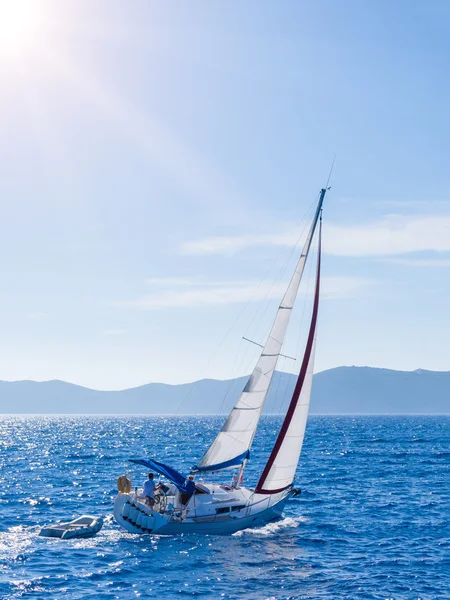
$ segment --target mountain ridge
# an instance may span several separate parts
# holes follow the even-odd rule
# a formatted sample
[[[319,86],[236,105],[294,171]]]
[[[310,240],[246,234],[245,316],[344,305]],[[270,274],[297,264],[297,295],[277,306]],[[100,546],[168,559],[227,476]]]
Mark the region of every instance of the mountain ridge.
[[[121,390],[98,390],[57,379],[39,382],[31,380],[7,381],[0,380],[0,414],[224,414],[228,413],[245,384],[247,376],[231,380],[203,379],[194,382],[179,384],[169,384],[154,382]],[[343,366],[315,373],[311,405],[311,414],[450,414],[450,371],[434,371],[419,369],[412,371],[399,371],[375,367]],[[284,372],[276,372],[266,402],[265,412],[275,414],[285,412],[295,383],[295,376]]]

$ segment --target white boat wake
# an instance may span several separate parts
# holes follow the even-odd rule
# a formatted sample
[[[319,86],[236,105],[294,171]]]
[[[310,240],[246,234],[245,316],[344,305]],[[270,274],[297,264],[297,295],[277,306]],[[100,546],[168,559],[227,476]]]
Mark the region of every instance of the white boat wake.
[[[301,523],[307,522],[308,518],[300,516],[301,517],[286,517],[279,521],[273,523],[269,523],[259,528],[250,528],[239,531],[233,534],[234,537],[239,537],[245,535],[268,536],[276,534],[286,529],[290,529],[299,527]]]

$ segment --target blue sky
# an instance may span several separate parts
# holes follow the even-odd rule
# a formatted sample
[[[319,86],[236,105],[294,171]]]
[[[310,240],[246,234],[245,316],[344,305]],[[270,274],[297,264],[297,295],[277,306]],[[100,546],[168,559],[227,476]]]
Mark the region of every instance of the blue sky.
[[[450,115],[450,9],[447,2],[334,1],[252,2],[49,1],[17,3],[0,2],[0,332],[0,379],[62,379],[96,388],[115,389],[156,381],[178,383],[206,376],[225,378],[248,371],[258,349],[244,348],[239,338],[247,333],[262,342],[293,261],[276,281],[320,187],[324,184],[334,153],[338,154],[324,216],[323,296],[316,363],[316,371],[340,365],[366,365],[399,369],[449,369],[450,217]],[[306,324],[302,297],[285,353],[299,353],[298,333]]]

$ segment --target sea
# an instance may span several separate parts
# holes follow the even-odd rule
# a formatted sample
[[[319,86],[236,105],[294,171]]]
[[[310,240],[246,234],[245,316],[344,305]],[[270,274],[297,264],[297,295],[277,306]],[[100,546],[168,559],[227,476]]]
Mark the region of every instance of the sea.
[[[227,536],[186,535],[174,536],[132,536],[119,528],[112,515],[117,476],[127,473],[134,486],[142,484],[146,474],[143,468],[129,463],[128,458],[155,457],[186,473],[197,462],[223,422],[220,417],[78,416],[1,416],[0,421],[0,596],[1,600],[61,598],[65,600],[154,598],[301,599],[395,599],[420,600],[450,599],[450,416],[312,416],[309,420],[296,483],[303,493],[288,504],[281,521]],[[95,538],[65,541],[37,536],[41,526],[60,520],[68,520],[83,514],[101,515],[106,522]],[[282,421],[279,417],[263,417],[245,475],[245,484],[255,485]],[[229,482],[229,471],[215,479]]]

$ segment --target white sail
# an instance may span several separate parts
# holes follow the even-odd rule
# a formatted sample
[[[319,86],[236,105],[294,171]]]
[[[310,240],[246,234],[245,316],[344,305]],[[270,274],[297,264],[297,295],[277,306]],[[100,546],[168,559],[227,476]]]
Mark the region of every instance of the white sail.
[[[321,223],[319,229],[319,245],[314,306],[304,358],[290,404],[274,447],[256,488],[256,492],[269,494],[280,492],[290,487],[293,482],[301,452],[309,408],[313,376],[319,299],[320,281]]]
[[[283,490],[289,487],[293,482],[301,453],[309,409],[314,367],[315,339],[311,355],[299,400],[283,441],[275,459],[262,485],[261,489],[257,489],[258,492],[273,493]]]
[[[268,338],[256,365],[244,389],[222,428],[196,468],[192,471],[214,471],[235,466],[243,463],[248,457],[264,403],[278,360],[302,277],[305,265],[321,210],[326,189],[322,189],[313,222],[294,273],[278,310]]]

